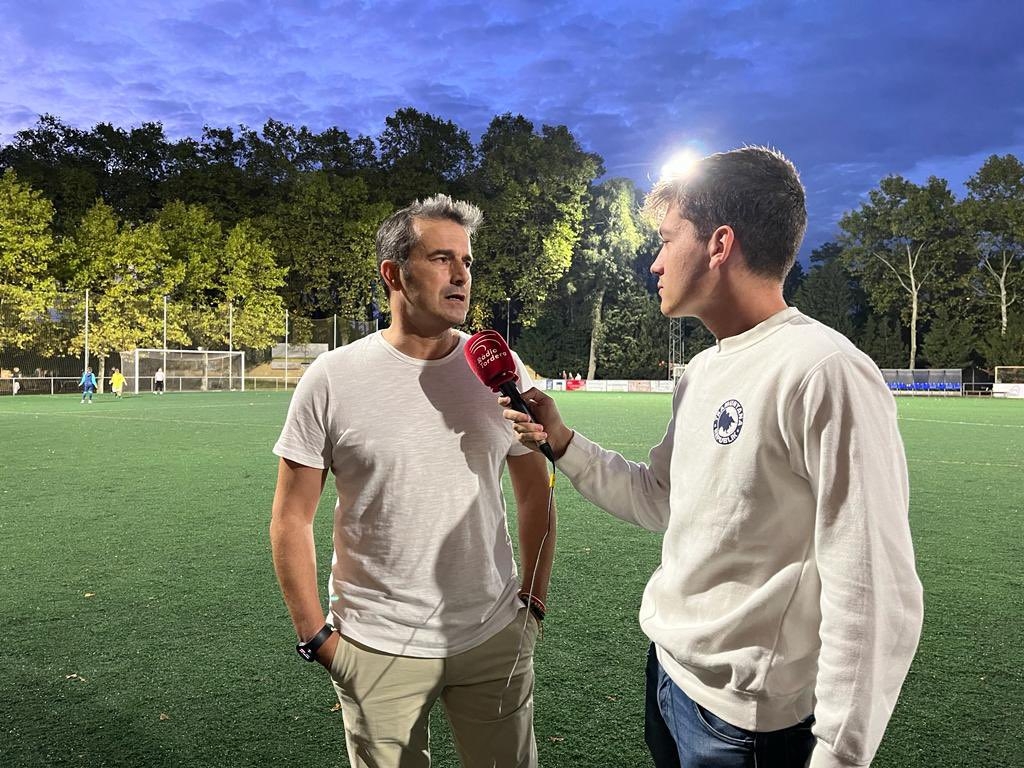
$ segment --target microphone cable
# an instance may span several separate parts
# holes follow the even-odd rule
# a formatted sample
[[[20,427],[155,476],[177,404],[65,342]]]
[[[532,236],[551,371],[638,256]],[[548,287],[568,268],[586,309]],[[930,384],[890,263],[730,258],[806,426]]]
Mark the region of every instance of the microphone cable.
[[[541,540],[526,594],[526,610],[518,644],[516,656],[499,700],[497,714],[501,717],[503,710],[503,704],[505,693],[510,689],[512,680],[520,662],[528,624],[532,613],[531,606],[533,600],[537,574],[541,563],[545,546],[551,531],[551,525],[554,493],[556,473],[553,459],[550,463],[551,470],[549,475],[545,530]],[[543,627],[538,620],[538,629],[539,637],[543,638]],[[522,591],[518,594],[522,598]]]

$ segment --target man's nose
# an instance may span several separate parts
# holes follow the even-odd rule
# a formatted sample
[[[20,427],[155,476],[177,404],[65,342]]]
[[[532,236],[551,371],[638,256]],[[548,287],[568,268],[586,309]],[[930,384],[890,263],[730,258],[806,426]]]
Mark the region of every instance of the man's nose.
[[[468,281],[470,273],[468,268],[463,262],[453,262],[453,267],[451,273],[451,283],[457,285],[462,286]]]

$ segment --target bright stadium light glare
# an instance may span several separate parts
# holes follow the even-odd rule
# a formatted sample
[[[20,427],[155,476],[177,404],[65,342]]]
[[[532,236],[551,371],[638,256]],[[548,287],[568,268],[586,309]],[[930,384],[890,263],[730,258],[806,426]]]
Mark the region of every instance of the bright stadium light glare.
[[[675,153],[661,168],[661,181],[684,177],[691,172],[695,164],[700,158],[699,154],[695,151],[691,149],[684,149]]]

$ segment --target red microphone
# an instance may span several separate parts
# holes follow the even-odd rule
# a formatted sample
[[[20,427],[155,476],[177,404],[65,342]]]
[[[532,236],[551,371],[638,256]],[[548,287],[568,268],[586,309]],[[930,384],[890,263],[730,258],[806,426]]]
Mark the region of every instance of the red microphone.
[[[519,378],[514,358],[511,351],[503,337],[497,331],[485,330],[472,335],[465,343],[464,354],[470,368],[484,385],[510,399],[510,407],[528,416],[532,421],[533,417],[516,384]],[[538,446],[545,457],[554,462],[553,452],[549,444],[545,441]]]

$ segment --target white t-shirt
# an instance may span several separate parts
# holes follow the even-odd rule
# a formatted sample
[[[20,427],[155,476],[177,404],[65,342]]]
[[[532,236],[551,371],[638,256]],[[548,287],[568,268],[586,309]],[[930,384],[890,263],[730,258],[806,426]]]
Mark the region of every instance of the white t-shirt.
[[[322,355],[307,369],[296,389],[274,454],[307,466],[332,469],[338,494],[333,527],[334,554],[329,582],[330,622],[348,637],[384,653],[419,657],[448,657],[478,645],[512,621],[518,608],[519,581],[506,521],[501,479],[507,456],[528,452],[516,442],[493,392],[472,373],[463,355],[464,333],[454,351],[440,360],[420,360],[403,355],[378,333]],[[517,356],[521,390],[533,385]]]
[[[640,625],[657,646],[658,658],[673,681],[693,699],[728,722],[747,730],[770,731],[793,725],[814,712],[817,743],[811,762],[812,768],[865,765],[873,759],[915,651],[922,623],[922,589],[916,573],[908,519],[909,492],[906,463],[893,400],[876,365],[840,334],[790,308],[694,357],[680,381],[673,398],[673,415],[663,442],[651,451],[648,465],[632,463],[576,434],[557,466],[588,499],[623,519],[664,533],[661,563],[644,590]]]

